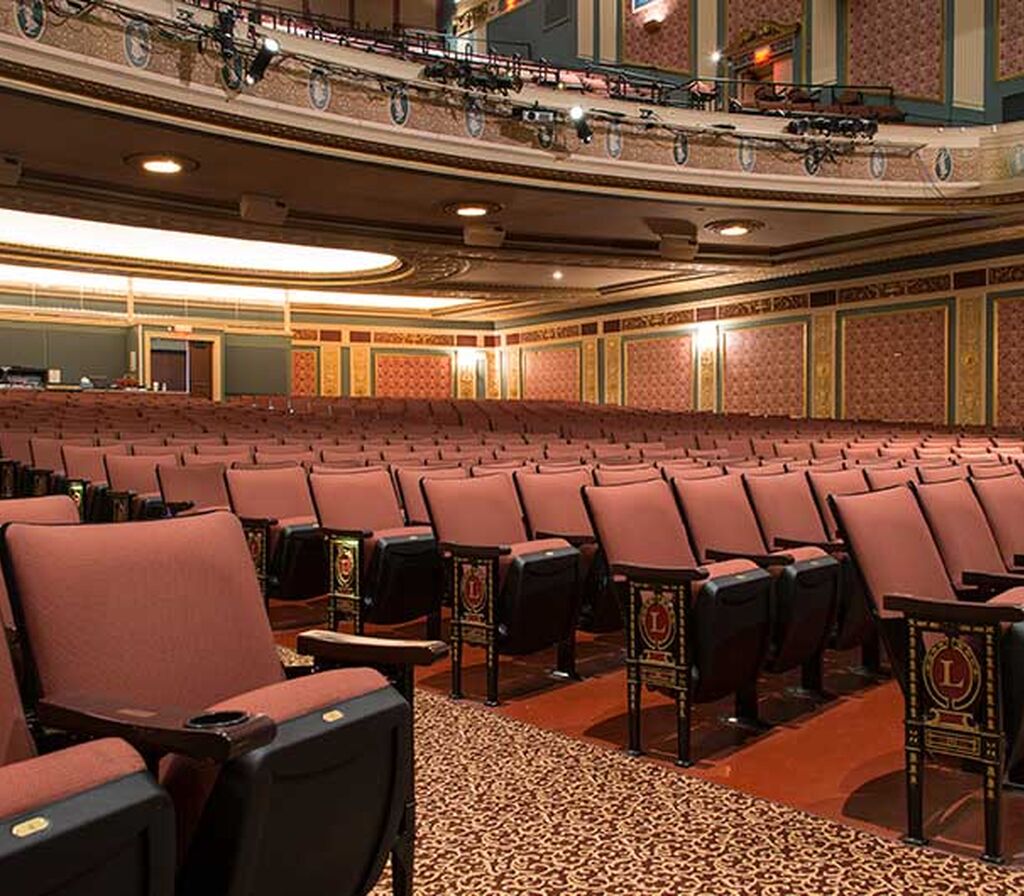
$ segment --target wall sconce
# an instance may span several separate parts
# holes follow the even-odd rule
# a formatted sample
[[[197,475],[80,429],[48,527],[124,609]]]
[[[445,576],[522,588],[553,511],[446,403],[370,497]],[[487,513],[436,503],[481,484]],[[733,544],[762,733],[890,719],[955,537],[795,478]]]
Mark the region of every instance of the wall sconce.
[[[474,349],[458,349],[456,352],[456,363],[459,370],[463,371],[472,369],[475,370],[476,366],[483,356],[481,351]]]
[[[717,347],[718,339],[718,328],[716,324],[712,323],[702,323],[697,326],[697,345],[699,351],[704,351],[711,350]]]
[[[664,23],[664,15],[660,13],[651,16],[644,21],[643,26],[644,31],[649,34],[655,34],[660,31]]]

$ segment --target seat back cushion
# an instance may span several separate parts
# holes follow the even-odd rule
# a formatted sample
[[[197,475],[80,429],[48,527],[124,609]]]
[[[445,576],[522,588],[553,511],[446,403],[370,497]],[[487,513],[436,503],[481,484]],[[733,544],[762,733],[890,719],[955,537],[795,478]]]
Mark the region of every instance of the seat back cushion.
[[[421,484],[438,541],[471,546],[503,546],[521,543],[528,540],[520,506],[511,475],[489,475],[465,480],[424,478]]]
[[[261,469],[229,469],[225,474],[233,510],[241,517],[280,519],[315,518],[316,514],[309,488],[305,471],[297,466]]]
[[[706,551],[712,549],[752,554],[764,554],[766,547],[754,513],[746,494],[741,476],[734,474],[709,479],[695,480],[673,479],[673,486],[679,498],[687,524],[701,561],[707,560]]]
[[[581,492],[581,488],[592,483],[589,472],[582,468],[564,472],[546,473],[516,472],[515,479],[531,531],[556,535],[589,536],[593,533]]]
[[[961,585],[963,572],[967,570],[1000,573],[1005,571],[998,545],[976,496],[968,482],[963,479],[917,486],[917,497],[951,578],[957,586]]]
[[[746,481],[746,486],[769,548],[774,548],[775,539],[779,537],[817,543],[829,540],[805,475],[801,472],[791,472],[782,474],[750,476]]]
[[[315,474],[310,477],[310,483],[321,525],[333,529],[374,531],[399,528],[405,524],[391,477],[386,470],[379,468],[367,468],[355,473],[331,474]]]

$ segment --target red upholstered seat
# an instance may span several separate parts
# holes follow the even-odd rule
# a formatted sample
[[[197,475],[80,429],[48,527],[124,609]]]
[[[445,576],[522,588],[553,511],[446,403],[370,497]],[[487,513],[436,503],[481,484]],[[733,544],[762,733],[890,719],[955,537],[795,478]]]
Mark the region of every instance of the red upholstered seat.
[[[658,469],[648,464],[641,465],[601,466],[594,470],[594,480],[597,485],[614,485],[651,480],[661,478],[661,474]]]
[[[903,467],[888,469],[868,468],[864,469],[864,474],[872,491],[899,485],[905,485],[918,481],[916,469],[912,467]]]
[[[233,514],[215,512],[161,521],[75,527],[10,525],[4,534],[10,577],[17,588],[41,698],[59,701],[83,694],[112,707],[128,707],[144,719],[146,710],[181,713],[185,719],[214,709],[263,713],[278,722],[277,736],[268,744],[217,767],[174,756],[161,763],[161,778],[176,800],[182,837],[181,892],[321,894],[366,892],[396,836],[406,797],[410,766],[408,705],[376,671],[345,669],[285,682],[241,526]],[[352,863],[337,863],[337,831],[344,830],[355,853]],[[297,816],[308,820],[300,837],[288,837]],[[353,795],[347,800],[323,799],[320,795],[340,792]]]
[[[420,483],[425,478],[448,479],[466,479],[469,475],[469,470],[463,467],[427,467],[423,468],[406,468],[398,469],[395,476],[408,525],[429,525],[430,517],[422,493]]]
[[[870,490],[862,469],[820,472],[812,468],[806,474],[831,538],[837,537],[837,526],[828,501],[829,496],[836,495],[859,494]]]
[[[1015,561],[1018,555],[1024,554],[1024,478],[1016,476],[985,479],[973,479],[972,485],[998,544],[1006,568],[1015,571],[1024,571]]]
[[[177,505],[188,505],[188,511],[202,511],[216,509],[229,509],[230,501],[224,476],[224,464],[217,462],[191,466],[180,467],[175,464],[158,464],[157,471],[158,483],[164,504],[169,507]]]

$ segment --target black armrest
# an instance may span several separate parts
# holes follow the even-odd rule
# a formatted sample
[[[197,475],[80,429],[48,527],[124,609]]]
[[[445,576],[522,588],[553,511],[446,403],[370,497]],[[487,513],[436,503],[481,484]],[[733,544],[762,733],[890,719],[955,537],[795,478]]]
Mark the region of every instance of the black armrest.
[[[1014,554],[1013,558],[1013,562],[1014,566],[1024,566],[1024,554]]]
[[[320,531],[327,537],[342,537],[364,539],[371,537],[373,533],[369,530],[357,530],[333,529],[325,527],[321,527]]]
[[[628,581],[646,584],[673,585],[680,585],[702,580],[708,577],[708,571],[702,567],[690,568],[678,568],[639,566],[627,564],[616,564],[611,567],[612,574],[624,576]]]
[[[1001,572],[993,572],[969,570],[962,573],[963,585],[977,587],[992,591],[1001,591],[1016,587],[1024,586],[1024,575]]]
[[[443,553],[452,554],[467,559],[494,559],[511,554],[510,546],[478,546],[466,545],[444,542],[438,546]]]
[[[548,539],[561,539],[576,547],[596,544],[597,540],[595,536],[591,535],[575,535],[560,533],[538,531],[534,533],[535,540]]]
[[[196,759],[222,763],[270,743],[276,735],[276,724],[267,716],[242,714],[238,723],[218,725],[214,714],[166,707],[159,709],[129,707],[83,695],[46,698],[37,704],[38,717],[44,725],[73,733],[94,737],[120,737],[145,753],[176,753]],[[205,715],[212,724],[208,727],[191,727],[189,722],[201,720]],[[226,712],[224,722],[231,721]]]
[[[298,636],[296,649],[300,654],[311,655],[317,660],[348,665],[387,666],[429,666],[449,654],[446,642],[432,640],[418,641],[361,636],[321,630],[308,630]]]
[[[813,541],[793,539],[782,537],[775,537],[774,544],[777,549],[784,550],[789,548],[810,547],[815,547],[829,553],[845,552],[846,547],[844,543],[837,541]]]
[[[173,516],[191,509],[196,505],[193,501],[182,501],[180,502],[169,502],[165,504],[168,511]]]
[[[704,551],[708,561],[747,560],[760,567],[765,568],[788,565],[794,562],[792,556],[785,554],[766,554],[746,553],[709,548]]]
[[[1015,623],[1024,621],[1024,605],[1018,606],[1003,604],[992,604],[950,601],[910,595],[884,595],[883,600],[884,609],[902,613],[906,616],[940,622],[981,625],[995,625],[1003,623]]]
[[[279,521],[275,518],[259,518],[239,517],[240,521],[245,528],[260,528],[275,526]]]

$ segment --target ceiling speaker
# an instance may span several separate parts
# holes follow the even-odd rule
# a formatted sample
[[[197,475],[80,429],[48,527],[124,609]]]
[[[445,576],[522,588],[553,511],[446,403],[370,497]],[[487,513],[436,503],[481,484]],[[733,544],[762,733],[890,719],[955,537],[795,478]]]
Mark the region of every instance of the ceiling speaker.
[[[504,228],[496,225],[475,224],[465,226],[463,232],[465,246],[487,248],[498,248],[502,246],[506,236],[506,232]]]

